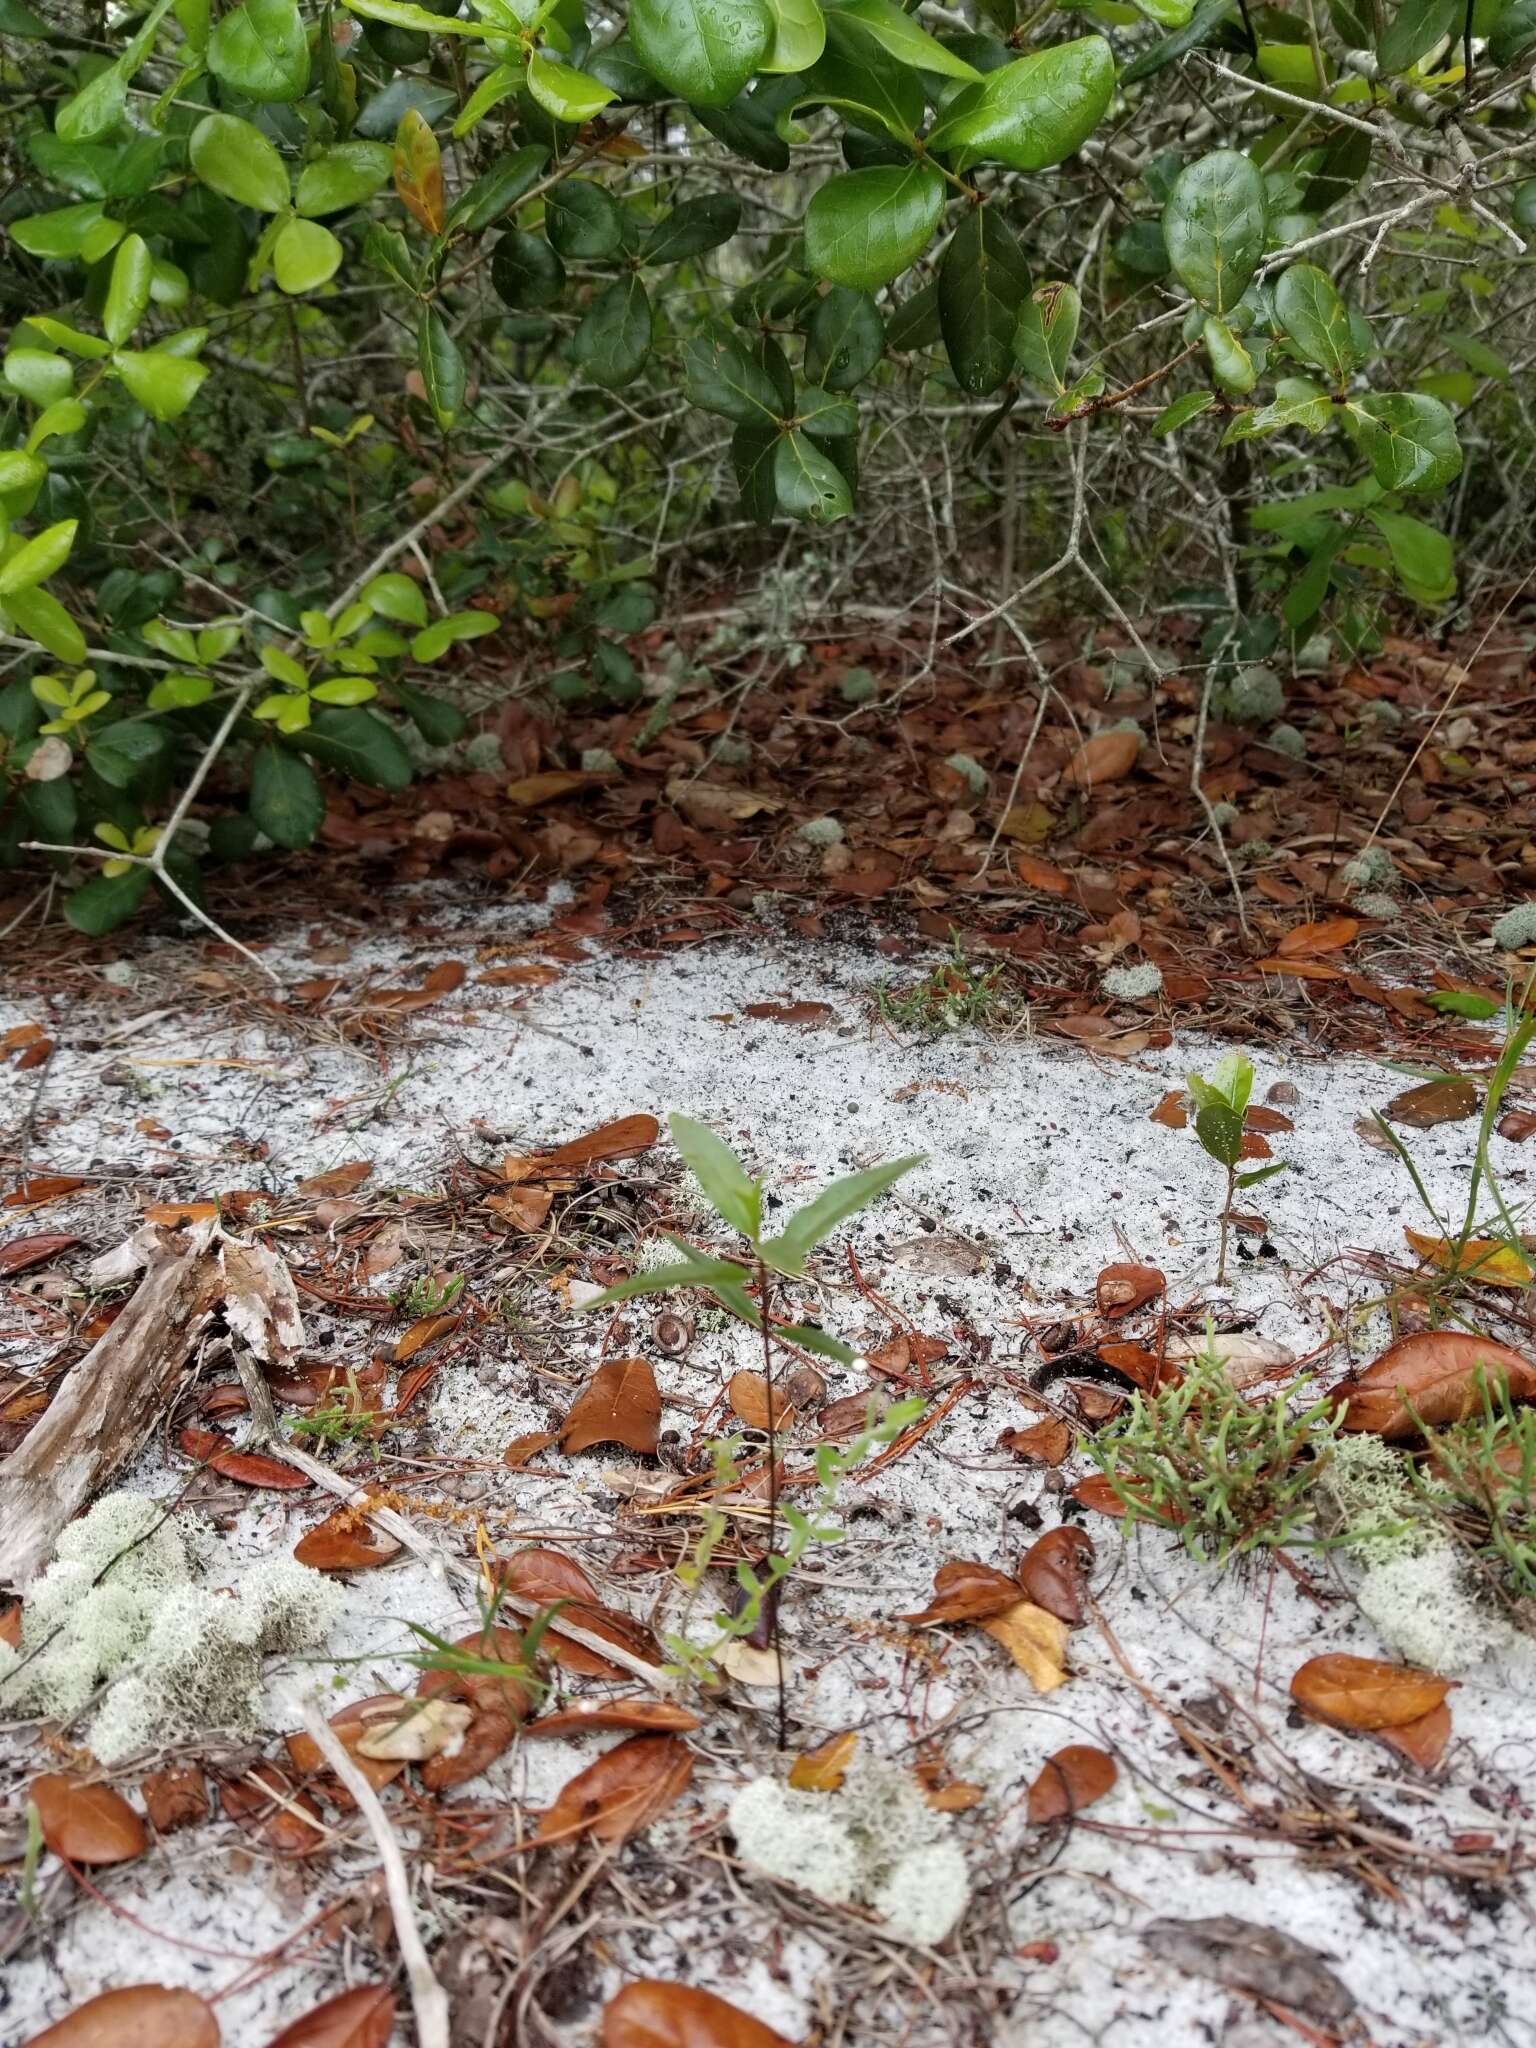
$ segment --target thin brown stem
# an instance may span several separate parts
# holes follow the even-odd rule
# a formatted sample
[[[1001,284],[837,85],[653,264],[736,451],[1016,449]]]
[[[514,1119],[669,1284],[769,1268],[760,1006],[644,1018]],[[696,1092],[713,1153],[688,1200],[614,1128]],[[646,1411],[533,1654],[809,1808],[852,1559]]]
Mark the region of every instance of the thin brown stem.
[[[777,1429],[778,1417],[773,1374],[773,1342],[770,1323],[770,1275],[760,1256],[757,1261],[757,1272],[768,1424],[768,1507],[767,1558],[771,1561],[777,1549],[777,1526],[779,1483],[779,1464],[777,1452]],[[774,1655],[777,1680],[776,1745],[781,1752],[787,1747],[787,1711],[783,1655],[780,1639],[779,1607],[775,1587],[770,1594],[770,1646]]]

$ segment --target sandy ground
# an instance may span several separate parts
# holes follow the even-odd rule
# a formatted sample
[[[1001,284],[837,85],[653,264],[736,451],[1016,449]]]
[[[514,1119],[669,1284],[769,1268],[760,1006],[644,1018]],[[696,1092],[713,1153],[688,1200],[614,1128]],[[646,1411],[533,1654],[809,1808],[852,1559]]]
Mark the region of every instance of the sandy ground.
[[[18,1168],[107,1178],[4,1231],[80,1230],[79,1264],[132,1229],[146,1166],[161,1201],[270,1185],[370,1158],[373,1190],[433,1192],[456,1160],[489,1161],[633,1112],[679,1109],[715,1125],[787,1204],[841,1172],[914,1150],[927,1162],[824,1253],[803,1299],[860,1348],[886,1342],[892,1321],[853,1285],[845,1249],[893,1311],[949,1347],[939,1382],[975,1381],[914,1451],[842,1493],[847,1541],[820,1554],[784,1604],[793,1751],[854,1728],[868,1752],[910,1760],[928,1740],[981,1800],[954,1820],[975,1894],[962,1927],[938,1954],[884,1943],[868,1922],[756,1877],[733,1857],[724,1808],[746,1777],[775,1770],[770,1692],[732,1684],[707,1710],[684,1800],[590,1879],[571,1915],[545,1920],[593,1852],[545,1851],[468,1888],[424,1858],[417,1884],[424,1924],[461,1948],[494,1919],[504,1954],[544,1940],[527,2040],[591,2043],[603,1998],[634,1973],[704,1984],[798,2040],[874,2044],[1274,2043],[1334,2038],[1318,2020],[1276,2018],[1248,1994],[1179,1968],[1143,1938],[1151,1922],[1231,1914],[1318,1950],[1356,2001],[1350,2037],[1388,2047],[1536,2041],[1536,1961],[1524,1888],[1468,1874],[1530,1839],[1535,1660],[1524,1645],[1462,1673],[1450,1749],[1437,1775],[1295,1715],[1285,1687],[1299,1663],[1327,1648],[1386,1654],[1351,1602],[1347,1570],[1308,1560],[1311,1589],[1282,1574],[1208,1571],[1168,1540],[1088,1514],[1104,1622],[1073,1632],[1070,1682],[1044,1698],[979,1630],[914,1633],[891,1618],[924,1605],[936,1566],[958,1556],[1009,1569],[1090,1464],[1076,1456],[1057,1474],[999,1451],[998,1433],[1034,1420],[1017,1391],[1044,1321],[1088,1314],[1099,1269],[1126,1258],[1162,1268],[1171,1309],[1326,1359],[1327,1382],[1386,1341],[1364,1252],[1403,1256],[1403,1227],[1426,1222],[1401,1163],[1362,1141],[1355,1123],[1404,1083],[1380,1066],[1255,1050],[1259,1089],[1290,1081],[1295,1132],[1272,1141],[1293,1168],[1253,1195],[1269,1226],[1214,1284],[1217,1173],[1185,1132],[1148,1121],[1162,1094],[1223,1049],[1183,1033],[1169,1049],[1108,1061],[1028,1031],[904,1038],[873,1019],[873,990],[897,971],[878,952],[771,933],[652,957],[587,947],[547,988],[464,986],[406,1022],[383,1053],[192,991],[168,951],[132,942],[98,1000],[60,1012],[20,994],[0,1002],[0,1026],[48,1020],[59,1050],[37,1073],[0,1072],[0,1120]],[[0,2043],[20,2043],[93,1991],[145,1978],[217,1992],[225,2041],[257,2048],[326,1993],[381,1974],[365,1938],[273,1951],[377,1862],[355,1821],[320,1868],[277,1864],[218,1819],[162,1843],[67,1904],[5,1968]],[[422,1424],[383,1458],[392,1484],[434,1485],[502,1549],[534,1537],[578,1555],[612,1604],[648,1614],[660,1586],[621,1567],[655,1532],[627,1507],[638,1471],[626,1453],[545,1454],[532,1474],[507,1469],[503,1449],[561,1415],[603,1343],[602,1318],[577,1318],[557,1281],[570,1262],[414,1228],[407,1209],[399,1261],[367,1283],[381,1296],[474,1257],[477,1297],[505,1304],[433,1383]],[[339,1680],[346,1698],[409,1683],[407,1618],[453,1636],[473,1621],[419,1564],[358,1576],[327,1660],[272,1672],[272,1730],[295,1726],[304,1689]],[[304,932],[266,954],[286,983],[321,973],[399,983],[431,963],[516,944],[549,910],[470,908],[446,893],[415,901],[417,938],[358,937],[346,962],[319,966]],[[691,1437],[757,1340],[704,1319],[682,1359],[650,1347],[648,1312],[632,1318],[630,1348],[651,1354],[667,1404],[662,1425]],[[1022,1799],[1047,1754],[1075,1741],[1112,1752],[1119,1783],[1066,1833],[1029,1826]],[[312,1501],[227,1489],[210,1503],[229,1579],[318,1520]],[[541,1806],[609,1737],[521,1742],[455,1801]],[[1436,1203],[1455,1205],[1472,1151],[1472,1124],[1416,1134],[1414,1154]],[[636,1199],[607,1207],[630,1220],[681,1178],[666,1144],[616,1169]],[[1237,1766],[1238,1799],[1179,1739],[1158,1704],[1208,1728]],[[367,1331],[304,1302],[315,1355],[367,1357]],[[32,1363],[41,1349],[24,1282],[5,1317],[0,1364]],[[162,1498],[185,1480],[185,1460],[153,1446],[125,1483]],[[819,1029],[746,1017],[748,1004],[810,1000],[832,1007]],[[19,1792],[41,1752],[27,1729],[8,1736],[6,1780]],[[1344,1813],[1377,1829],[1380,1855],[1356,1854],[1329,1821]],[[1525,1199],[1523,1156],[1500,1139],[1495,1154],[1512,1200]],[[832,1399],[866,1385],[867,1374],[831,1367]]]

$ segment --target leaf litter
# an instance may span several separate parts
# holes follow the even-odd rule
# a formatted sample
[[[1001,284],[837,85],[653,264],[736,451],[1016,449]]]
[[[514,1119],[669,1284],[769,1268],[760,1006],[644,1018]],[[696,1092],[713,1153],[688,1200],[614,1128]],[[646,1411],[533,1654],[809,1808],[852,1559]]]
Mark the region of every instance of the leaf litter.
[[[1111,1065],[968,1038],[890,1047],[857,1023],[880,969],[867,955],[827,953],[809,987],[795,948],[761,961],[737,952],[702,977],[685,952],[499,990],[464,981],[443,1000],[543,1005],[536,1015],[576,1045],[608,1043],[598,1065],[508,1019],[530,1102],[510,1105],[500,1037],[408,1080],[362,1146],[328,1130],[324,1088],[278,1089],[264,1138],[288,1195],[247,1226],[296,1273],[306,1328],[388,1389],[404,1332],[437,1328],[450,1353],[405,1417],[412,1435],[320,1448],[366,1495],[531,1601],[564,1600],[541,1646],[552,1698],[535,1704],[511,1676],[461,1674],[452,1698],[470,1718],[459,1753],[375,1760],[395,1828],[410,1843],[423,1798],[478,1838],[471,1859],[513,1851],[539,1898],[558,1899],[585,1854],[624,1857],[627,1883],[683,1885],[665,1911],[684,1938],[653,1963],[658,2019],[684,2042],[802,2040],[825,1950],[789,1893],[752,1885],[745,1986],[708,1879],[734,1774],[769,1767],[775,1666],[717,1700],[671,1694],[647,1616],[708,1495],[707,1437],[771,1421],[763,1385],[756,1338],[710,1322],[696,1296],[681,1346],[652,1345],[649,1319],[571,1321],[577,1293],[621,1279],[657,1225],[709,1241],[662,1154],[649,1111],[680,1103],[743,1144],[789,1203],[831,1173],[922,1148],[938,1163],[855,1232],[861,1292],[831,1258],[794,1289],[794,1310],[853,1333],[886,1370],[830,1368],[779,1417],[788,1485],[823,1430],[915,1385],[942,1414],[838,1498],[847,1539],[792,1587],[785,1612],[792,1760],[891,1752],[888,1689],[921,1671],[901,1721],[960,1825],[1028,1863],[1028,1828],[1058,1799],[1076,1903],[1037,1891],[1011,1912],[1014,1947],[1040,1950],[1015,1981],[1135,2043],[1214,2024],[1228,1984],[1268,1997],[1255,1953],[1291,1958],[1293,2008],[1331,2025],[1334,2006],[1304,1976],[1309,1953],[1377,2015],[1469,2011],[1482,1968],[1518,1998],[1521,1971],[1484,1931],[1382,1927],[1380,1900],[1395,1883],[1516,1882],[1521,1858],[1508,1826],[1468,1797],[1467,1767],[1504,1729],[1497,1678],[1406,1673],[1391,1725],[1354,1728],[1338,1716],[1287,1722],[1292,1676],[1319,1656],[1390,1660],[1345,1600],[1318,1601],[1310,1565],[1259,1588],[1191,1573],[1167,1541],[1073,1518],[1096,1484],[1069,1449],[1062,1470],[998,1453],[997,1436],[1039,1426],[1030,1388],[1059,1323],[1078,1353],[1142,1385],[1199,1347],[1210,1312],[1228,1356],[1283,1379],[1353,1313],[1359,1341],[1329,1368],[1370,1367],[1388,1332],[1363,1320],[1371,1277],[1349,1255],[1402,1263],[1402,1171],[1353,1136],[1353,1119],[1382,1099],[1379,1069],[1290,1065],[1301,1086],[1284,1119],[1308,1184],[1265,1190],[1270,1254],[1242,1263],[1227,1294],[1211,1288],[1211,1230],[1174,1120],[1149,1121],[1200,1047],[1147,1043]],[[348,1699],[327,1707],[347,1735],[412,1691],[410,1621],[510,1671],[522,1654],[522,1624],[486,1639],[467,1583],[459,1610],[415,1553],[355,1511],[241,1482],[201,1459],[210,1529],[235,1578],[257,1558],[325,1529],[364,1537],[354,1604],[331,1642]],[[279,1869],[338,1906],[349,1886],[331,1829],[357,1829],[328,1774],[290,1744],[218,1782],[258,1861],[213,1924],[192,1861],[103,1867],[114,1897],[156,1926],[215,1925],[233,1960],[279,1945],[303,1919],[274,1887]],[[251,2038],[326,2042],[336,1978],[308,1960],[227,2001],[262,2016]],[[114,1950],[113,1922],[84,1895],[58,1933],[80,1996]],[[101,1158],[110,1112],[84,1102],[52,1123],[38,1170]],[[467,1223],[496,1188],[549,1194],[543,1247]],[[462,1305],[392,1308],[420,1275],[469,1268],[483,1313],[449,1330]],[[724,1016],[815,1001],[832,1011],[815,1033],[759,1029],[749,1062]],[[761,1539],[763,1499],[747,1484],[729,1518],[713,1599]],[[185,1422],[138,1455],[131,1482],[173,1499],[189,1473],[174,1447]],[[1095,1926],[1081,1915],[1104,1881],[1144,1896],[1188,1932],[1178,1954],[1123,1897]],[[159,1101],[162,1125],[207,1143],[222,1116],[176,1081]],[[909,1625],[948,1565],[969,1573],[976,1613]],[[1205,1870],[1175,1846],[1178,1802],[1193,1799],[1228,1860]],[[638,1429],[558,1444],[588,1391],[598,1428],[633,1420],[623,1367],[644,1361]],[[367,1153],[386,1196],[297,1191]],[[1339,1790],[1276,1857],[1274,1830],[1303,1784]],[[313,1667],[273,1670],[272,1728],[291,1731]],[[101,1249],[95,1194],[78,1186],[51,1198],[67,1228]],[[646,1661],[657,1689],[558,1632],[561,1620]],[[1416,1849],[1389,1853],[1353,1808],[1408,1815]],[[1264,1890],[1224,1939],[1235,1869],[1258,1856]],[[218,1428],[232,1457],[274,1458],[237,1404]],[[608,2039],[622,1982],[593,1966],[586,2010]],[[1054,1382],[1077,1429],[1091,1426],[1092,1375]],[[64,1999],[25,1953],[22,1992],[53,2018]],[[381,986],[420,987],[420,970],[380,954]],[[937,1237],[966,1247],[964,1262],[900,1255]],[[1424,1167],[1443,1209],[1457,1179],[1448,1155]],[[1389,1368],[1347,1395],[1413,1393]],[[1272,1781],[1249,1717],[1287,1760]],[[195,1812],[173,1841],[213,1844]],[[200,1369],[234,1392],[240,1383],[216,1358]],[[1192,1794],[1189,1756],[1217,1765]],[[625,1949],[624,1972],[645,1979],[648,1958]],[[206,1182],[160,1190],[204,1202]]]

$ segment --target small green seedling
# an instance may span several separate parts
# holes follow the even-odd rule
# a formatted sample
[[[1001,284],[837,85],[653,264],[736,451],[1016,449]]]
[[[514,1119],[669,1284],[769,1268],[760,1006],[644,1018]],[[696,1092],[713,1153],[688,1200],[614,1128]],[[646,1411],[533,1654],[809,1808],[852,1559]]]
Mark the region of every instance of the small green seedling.
[[[1287,1162],[1274,1161],[1247,1172],[1237,1172],[1242,1154],[1245,1116],[1254,1082],[1254,1068],[1245,1055],[1233,1052],[1220,1061],[1210,1081],[1191,1071],[1185,1079],[1196,1110],[1194,1129],[1204,1151],[1226,1170],[1226,1188],[1220,1216],[1220,1246],[1217,1280],[1224,1283],[1232,1205],[1236,1192],[1256,1185],[1285,1170]]]
[[[1007,1019],[1008,999],[1003,983],[1004,970],[1001,964],[981,971],[968,962],[959,934],[951,930],[952,958],[934,968],[916,985],[901,990],[883,982],[875,993],[881,1020],[902,1027],[940,1033],[999,1024]]]

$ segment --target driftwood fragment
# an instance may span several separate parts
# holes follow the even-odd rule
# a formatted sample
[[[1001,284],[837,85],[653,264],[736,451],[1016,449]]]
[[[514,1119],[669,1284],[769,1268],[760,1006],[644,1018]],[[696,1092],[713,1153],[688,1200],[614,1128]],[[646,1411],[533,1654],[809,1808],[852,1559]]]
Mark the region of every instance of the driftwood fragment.
[[[214,1218],[177,1231],[149,1223],[91,1268],[91,1280],[102,1285],[143,1272],[139,1287],[109,1328],[70,1372],[51,1404],[0,1470],[0,1581],[22,1590],[45,1564],[62,1529],[139,1449],[175,1392],[199,1338],[219,1310],[231,1331],[265,1363],[284,1366],[303,1342],[295,1289],[285,1265],[272,1252],[226,1235]]]

